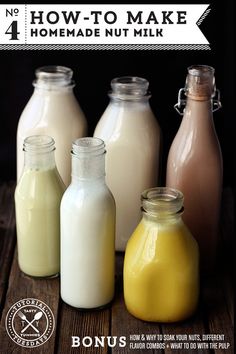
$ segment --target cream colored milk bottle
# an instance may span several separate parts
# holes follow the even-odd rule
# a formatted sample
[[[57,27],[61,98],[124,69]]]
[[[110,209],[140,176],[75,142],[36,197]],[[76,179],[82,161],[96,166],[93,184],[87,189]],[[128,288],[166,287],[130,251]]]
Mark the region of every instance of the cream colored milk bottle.
[[[59,273],[60,263],[59,255],[60,235],[60,203],[65,187],[55,165],[54,152],[55,148],[54,141],[51,137],[42,135],[43,136],[31,136],[26,138],[24,142],[25,163],[23,173],[17,185],[15,192],[16,225],[17,233],[18,256],[19,266],[22,271],[28,275],[38,277],[48,277],[53,276]]]
[[[147,92],[149,83],[146,79],[130,76],[113,79],[111,83],[112,91],[109,95],[110,97],[110,102],[97,125],[94,135],[104,140],[106,144],[107,155],[106,162],[107,183],[115,198],[117,210],[116,229],[116,250],[123,251],[129,238],[141,217],[140,204],[140,195],[143,190],[147,188],[156,186],[158,182],[160,139],[160,129],[157,121],[150,107],[149,102],[150,95]]]
[[[200,247],[200,256],[202,268],[206,270],[212,269],[216,253],[218,237],[218,227],[222,188],[222,157],[219,143],[214,126],[212,111],[217,109],[221,106],[219,100],[213,100],[213,98],[218,91],[215,90],[214,73],[214,69],[208,66],[201,65],[188,68],[188,74],[185,89],[180,90],[178,106],[181,106],[181,94],[183,90],[187,98],[186,106],[182,122],[170,149],[167,164],[167,174],[166,185],[181,190],[185,197],[185,207],[184,220],[198,242]]]
[[[55,154],[56,162],[58,170],[66,186],[70,183],[71,168],[70,149],[73,140],[79,137],[86,135],[87,129],[87,124],[83,113],[73,93],[74,82],[72,80],[73,73],[71,69],[61,66],[47,66],[36,69],[36,79],[33,84],[35,88],[33,94],[22,113],[18,124],[17,135],[17,179],[18,181],[23,170],[23,163],[24,159],[22,149],[24,139],[28,136],[33,135],[40,135],[45,134],[53,137],[57,148]]]
[[[105,182],[105,146],[103,140],[96,138],[82,138],[75,141],[72,146],[72,181],[65,193],[62,199],[61,206],[61,297],[69,305],[82,309],[98,308],[107,304],[112,300],[114,295],[115,265],[115,204],[114,199]]]

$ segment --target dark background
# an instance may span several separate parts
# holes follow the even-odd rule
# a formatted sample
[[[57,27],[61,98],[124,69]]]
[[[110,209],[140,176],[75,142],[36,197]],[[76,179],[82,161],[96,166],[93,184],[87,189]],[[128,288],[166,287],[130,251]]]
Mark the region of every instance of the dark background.
[[[195,64],[204,64],[215,67],[216,86],[220,89],[223,108],[214,114],[214,121],[222,149],[224,164],[224,186],[233,186],[235,177],[235,135],[234,131],[235,121],[235,64],[234,47],[235,39],[233,34],[234,26],[234,0],[227,0],[223,2],[211,2],[211,11],[200,27],[210,43],[211,51],[111,51],[0,51],[1,64],[0,85],[0,117],[1,121],[0,130],[0,181],[15,179],[16,168],[16,131],[19,118],[33,91],[34,72],[36,68],[45,65],[64,65],[73,69],[76,85],[74,92],[87,118],[89,126],[89,135],[93,134],[95,126],[109,101],[107,94],[110,88],[110,81],[115,77],[127,75],[141,76],[149,80],[152,96],[150,102],[163,132],[163,164],[162,168],[164,180],[166,160],[169,148],[181,121],[181,116],[174,110],[173,106],[177,101],[178,90],[184,86],[188,66]],[[179,1],[179,3],[209,3],[206,1]],[[170,1],[163,1],[160,3],[173,3]]]

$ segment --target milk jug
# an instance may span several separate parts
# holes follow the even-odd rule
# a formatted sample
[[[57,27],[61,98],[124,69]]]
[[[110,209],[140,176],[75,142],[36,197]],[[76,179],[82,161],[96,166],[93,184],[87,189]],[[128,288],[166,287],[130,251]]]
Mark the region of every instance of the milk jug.
[[[214,125],[212,112],[216,110],[220,107],[219,92],[215,87],[214,70],[212,67],[201,65],[189,67],[185,88],[180,90],[179,97],[179,102],[176,106],[178,110],[181,109],[181,105],[185,103],[185,98],[182,97],[183,92],[186,97],[186,107],[184,111],[182,122],[170,149],[167,164],[167,174],[166,185],[181,190],[185,197],[185,212],[183,217],[185,222],[199,243],[201,264],[202,268],[210,271],[213,266],[216,253],[218,238],[218,226],[221,201],[222,183],[222,158],[221,151]]]
[[[143,215],[142,219],[128,242],[125,254],[124,265],[124,298],[128,311],[136,317],[145,321],[160,322],[174,322],[183,320],[192,315],[196,309],[198,301],[199,291],[199,259],[198,246],[196,241],[182,220],[183,208],[183,195],[180,191],[170,188],[159,187],[146,190],[142,193],[141,200]]]
[[[33,83],[34,87],[34,91],[30,99],[22,113],[18,124],[17,135],[17,179],[18,181],[23,170],[23,163],[24,159],[22,149],[24,139],[28,136],[33,135],[40,135],[45,134],[53,137],[57,148],[55,154],[57,167],[63,180],[66,185],[70,184],[71,164],[70,154],[69,152],[73,140],[79,137],[86,135],[87,125],[85,117],[73,93],[74,82],[72,80],[73,73],[71,69],[63,66],[47,66],[36,69],[36,79]]]
[[[25,139],[24,144],[25,163],[23,173],[17,185],[15,192],[16,226],[17,233],[18,259],[20,269],[28,275],[38,277],[48,277],[57,275],[59,273],[60,263],[59,251],[60,241],[60,203],[65,187],[55,165],[54,152],[55,148],[54,141],[50,136],[30,136]]]
[[[107,183],[115,198],[117,210],[116,229],[116,250],[123,251],[129,238],[141,217],[140,204],[140,195],[143,190],[147,188],[156,186],[158,182],[160,139],[160,129],[157,121],[150,107],[149,102],[150,95],[147,90],[149,85],[148,81],[143,78],[127,76],[114,79],[111,82],[110,102],[98,123],[95,130],[94,135],[104,140],[106,144],[107,155],[106,162]]]
[[[84,309],[89,309],[101,307],[111,302],[114,294],[115,258],[115,204],[114,199],[105,182],[105,146],[103,140],[96,138],[82,138],[75,141],[72,146],[72,181],[65,193],[62,199],[61,206],[61,297],[68,304],[77,308]]]

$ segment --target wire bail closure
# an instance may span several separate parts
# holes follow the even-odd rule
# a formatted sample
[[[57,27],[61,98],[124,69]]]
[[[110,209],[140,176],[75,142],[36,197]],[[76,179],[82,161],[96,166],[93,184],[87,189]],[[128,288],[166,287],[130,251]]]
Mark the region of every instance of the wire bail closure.
[[[185,95],[186,90],[185,88],[181,88],[178,93],[178,101],[174,106],[175,109],[180,115],[184,115],[184,112],[187,100],[186,97],[186,93]],[[214,112],[220,109],[222,106],[220,99],[220,93],[219,89],[215,89],[215,92],[213,97],[212,98],[212,112]]]
[[[185,88],[181,88],[178,93],[178,101],[174,106],[174,107],[176,110],[180,115],[184,115],[184,109],[186,105],[186,101],[187,101],[185,97],[186,97],[185,92],[186,92]]]
[[[213,103],[212,112],[214,112],[220,109],[221,107],[222,109],[222,105],[220,99],[220,91],[221,90],[217,89],[215,90],[215,94],[213,98],[212,103]]]

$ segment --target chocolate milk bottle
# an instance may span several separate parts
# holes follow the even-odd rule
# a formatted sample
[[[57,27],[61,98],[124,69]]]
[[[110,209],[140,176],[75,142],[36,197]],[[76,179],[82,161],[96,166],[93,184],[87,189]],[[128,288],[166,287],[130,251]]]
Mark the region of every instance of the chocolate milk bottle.
[[[215,89],[214,72],[214,68],[203,65],[189,67],[185,88],[180,90],[179,95],[179,102],[175,107],[178,111],[182,104],[186,102],[186,107],[184,111],[182,122],[170,149],[167,164],[167,170],[166,185],[181,190],[184,195],[184,203],[185,211],[183,219],[199,243],[201,264],[202,269],[210,271],[213,267],[215,258],[218,238],[218,227],[222,188],[222,158],[221,151],[214,125],[212,112],[220,108],[219,91]],[[188,100],[182,100],[181,96],[184,91]],[[217,98],[213,99],[216,94]]]

